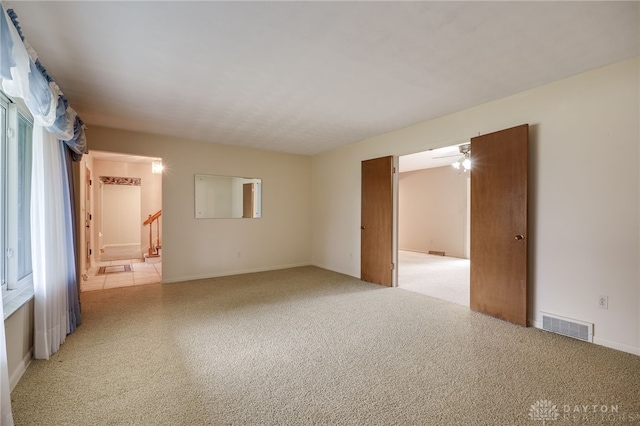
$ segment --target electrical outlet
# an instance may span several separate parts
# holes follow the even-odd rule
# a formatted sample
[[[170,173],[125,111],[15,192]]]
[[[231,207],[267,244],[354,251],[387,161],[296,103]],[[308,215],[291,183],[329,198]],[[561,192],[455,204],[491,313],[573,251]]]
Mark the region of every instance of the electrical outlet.
[[[600,295],[598,299],[598,307],[602,309],[608,309],[608,296],[604,295]]]

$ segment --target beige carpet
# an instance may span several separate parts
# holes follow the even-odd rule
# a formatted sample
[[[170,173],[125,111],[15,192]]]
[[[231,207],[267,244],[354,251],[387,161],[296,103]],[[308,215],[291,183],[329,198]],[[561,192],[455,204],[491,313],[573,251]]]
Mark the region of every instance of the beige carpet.
[[[12,395],[14,416],[17,425],[297,425],[301,424],[416,425],[513,425],[626,424],[630,417],[640,421],[640,357],[529,328],[522,328],[473,312],[467,308],[397,288],[384,288],[314,267],[301,268],[173,284],[157,284],[82,293],[84,323],[49,361],[33,361]],[[585,406],[586,413],[573,413],[576,406]],[[578,422],[564,416],[582,414]],[[600,414],[604,406],[608,411],[606,419]]]
[[[398,271],[398,287],[469,307],[470,303],[470,260],[447,256],[440,256],[408,251],[399,250],[398,259],[399,266]]]

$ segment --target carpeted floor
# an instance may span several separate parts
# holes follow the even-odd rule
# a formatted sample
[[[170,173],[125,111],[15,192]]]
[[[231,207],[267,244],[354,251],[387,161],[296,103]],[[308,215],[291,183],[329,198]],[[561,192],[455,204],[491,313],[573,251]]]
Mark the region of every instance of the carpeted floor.
[[[470,260],[466,259],[447,256],[440,256],[408,251],[398,250],[398,287],[469,307],[470,303]]]
[[[627,424],[631,418],[640,423],[640,357],[530,328],[522,328],[473,312],[465,307],[396,288],[381,287],[314,267],[292,269],[180,283],[120,288],[82,294],[84,323],[49,361],[33,361],[11,395],[16,425],[300,425],[310,424],[409,425],[512,425]]]

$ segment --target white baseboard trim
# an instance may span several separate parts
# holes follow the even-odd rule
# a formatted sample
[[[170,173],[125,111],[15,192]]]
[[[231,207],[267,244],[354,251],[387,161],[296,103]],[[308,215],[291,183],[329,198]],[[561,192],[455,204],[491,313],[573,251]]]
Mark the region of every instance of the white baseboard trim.
[[[312,266],[309,262],[304,263],[293,264],[256,268],[252,268],[217,272],[206,274],[192,275],[166,279],[163,277],[162,283],[166,284],[187,281],[228,276],[252,273],[263,272],[307,266]]]
[[[615,342],[600,338],[594,336],[593,341],[596,344],[625,352],[640,356],[640,348],[638,348],[628,345],[617,342]]]
[[[333,267],[330,267],[326,265],[319,263],[311,263],[311,266],[313,266],[330,271],[349,276],[359,279],[361,279],[359,269],[356,274],[351,271],[342,270],[338,270]]]
[[[594,336],[593,339],[593,343],[595,344],[613,349],[640,356],[640,348],[635,347],[621,343],[612,341]],[[531,321],[530,324],[533,324],[533,327],[540,329],[544,329],[541,321]],[[566,338],[571,338],[570,336]]]
[[[426,254],[429,252],[422,250],[407,248],[398,248],[398,251],[404,251],[416,253]]]
[[[15,387],[26,370],[30,364],[33,357],[33,349],[30,349],[24,357],[16,369],[9,378],[10,391],[13,391]]]

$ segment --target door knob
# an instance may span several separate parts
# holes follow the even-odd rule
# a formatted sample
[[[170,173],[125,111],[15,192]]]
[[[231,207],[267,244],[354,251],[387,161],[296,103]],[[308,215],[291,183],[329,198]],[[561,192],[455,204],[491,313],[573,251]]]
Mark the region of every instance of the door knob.
[[[524,236],[520,234],[516,235],[515,236],[515,240],[518,240],[519,241],[524,239]]]
[[[363,225],[361,225],[361,230],[364,230],[365,228],[365,226]]]

